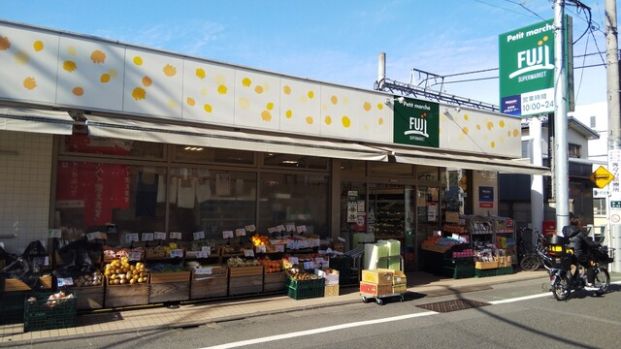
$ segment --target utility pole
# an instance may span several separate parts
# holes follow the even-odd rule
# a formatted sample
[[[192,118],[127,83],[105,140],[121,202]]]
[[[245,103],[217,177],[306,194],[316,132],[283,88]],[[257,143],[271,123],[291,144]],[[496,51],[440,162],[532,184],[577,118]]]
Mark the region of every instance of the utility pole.
[[[608,108],[608,126],[609,130],[608,137],[608,167],[615,176],[615,179],[609,184],[608,197],[608,206],[610,211],[609,218],[609,227],[612,239],[611,243],[613,248],[617,249],[621,248],[621,221],[620,223],[621,211],[616,204],[612,205],[613,201],[618,202],[621,200],[620,176],[619,165],[621,154],[621,145],[620,128],[621,120],[619,88],[618,46],[616,8],[616,0],[606,0],[605,7],[606,32],[607,42],[607,86]],[[617,272],[621,272],[621,262],[617,256],[613,266],[613,271]]]
[[[567,114],[567,73],[565,67],[565,51],[564,38],[565,34],[564,21],[564,12],[565,0],[555,0],[554,7],[554,21],[555,33],[554,37],[555,53],[555,67],[554,72],[555,90],[554,135],[555,140],[554,163],[555,202],[556,206],[556,235],[562,235],[562,228],[569,224],[569,193],[568,150],[567,131],[568,127]]]

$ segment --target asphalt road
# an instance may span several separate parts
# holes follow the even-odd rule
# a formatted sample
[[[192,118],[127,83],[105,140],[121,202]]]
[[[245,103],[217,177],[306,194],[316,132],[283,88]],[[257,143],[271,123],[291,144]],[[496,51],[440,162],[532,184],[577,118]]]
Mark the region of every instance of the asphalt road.
[[[602,297],[593,297],[583,293],[574,295],[568,302],[558,302],[548,293],[540,297],[497,304],[502,300],[509,300],[519,297],[544,294],[546,286],[545,279],[497,285],[486,290],[439,297],[411,294],[405,302],[392,301],[383,306],[364,303],[252,318],[191,328],[97,337],[39,344],[31,347],[38,348],[202,348],[223,345],[218,348],[354,348],[367,348],[621,348],[621,285],[612,285],[611,292]],[[456,299],[489,303],[479,307],[443,313],[434,313],[420,307],[421,305]],[[257,344],[248,344],[249,339]]]

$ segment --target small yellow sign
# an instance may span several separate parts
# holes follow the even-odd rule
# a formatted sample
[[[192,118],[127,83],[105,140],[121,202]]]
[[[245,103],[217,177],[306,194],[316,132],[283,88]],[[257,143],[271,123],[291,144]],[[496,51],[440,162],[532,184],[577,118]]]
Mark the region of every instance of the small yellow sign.
[[[600,166],[593,172],[590,178],[597,188],[601,188],[600,189],[605,187],[615,178],[613,174],[604,167]]]

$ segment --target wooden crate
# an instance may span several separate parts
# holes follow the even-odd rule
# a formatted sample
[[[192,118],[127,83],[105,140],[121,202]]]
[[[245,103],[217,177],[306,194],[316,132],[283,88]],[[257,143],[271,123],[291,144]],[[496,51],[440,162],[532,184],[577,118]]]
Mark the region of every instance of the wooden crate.
[[[9,292],[30,291],[31,289],[29,286],[22,281],[18,279],[14,278],[8,278],[6,279],[5,280],[5,285],[4,292]]]
[[[100,309],[104,307],[104,289],[103,285],[98,286],[76,287],[69,289],[77,298],[76,305],[77,310],[87,310]]]
[[[190,296],[190,283],[189,278],[187,281],[181,282],[175,282],[161,283],[151,284],[149,290],[149,303],[153,304],[154,303],[175,302],[189,300]]]
[[[324,295],[324,297],[330,297],[339,296],[339,290],[340,292],[339,285],[337,284],[329,284],[325,286]]]
[[[236,277],[230,276],[229,281],[229,295],[255,294],[263,292],[263,274],[252,276],[238,276]]]
[[[128,306],[145,305],[149,303],[149,291],[150,285],[145,283],[129,285],[111,285],[107,284],[105,290],[105,307],[112,308]]]
[[[285,291],[287,287],[287,276],[283,270],[282,272],[270,273],[264,273],[264,292],[270,292]]]
[[[182,271],[180,272],[152,272],[150,276],[150,284],[156,284],[173,283],[190,282],[191,271]]]
[[[225,273],[224,276],[220,275],[213,276],[211,275],[194,275],[191,282],[190,293],[190,299],[194,300],[199,299],[206,299],[211,298],[226,297],[228,293],[228,278]]]
[[[263,266],[245,266],[241,267],[229,267],[229,273],[230,277],[235,277],[256,276],[261,276],[262,278],[263,272]]]
[[[53,285],[53,279],[52,275],[45,275],[39,277],[39,282],[42,288],[45,289],[52,289]]]
[[[478,261],[475,262],[475,269],[483,270],[494,269],[498,268],[499,267],[499,263],[496,259],[495,261],[488,262]]]

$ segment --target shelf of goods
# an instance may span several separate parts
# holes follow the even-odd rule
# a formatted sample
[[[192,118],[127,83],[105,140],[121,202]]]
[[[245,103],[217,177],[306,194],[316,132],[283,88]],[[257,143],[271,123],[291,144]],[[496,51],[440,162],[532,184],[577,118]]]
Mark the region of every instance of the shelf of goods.
[[[265,259],[260,261],[264,268],[264,279],[263,292],[269,293],[276,292],[285,292],[287,285],[287,278],[286,274],[283,269],[283,260],[273,260]]]
[[[258,294],[263,292],[263,265],[258,265],[258,261],[254,260],[247,262],[237,258],[232,258],[226,263],[229,263],[229,295],[232,296],[252,294]],[[243,264],[241,263],[252,263],[250,264]],[[235,263],[231,261],[235,259]]]
[[[76,310],[92,310],[104,308],[104,294],[103,275],[98,271],[95,272],[81,275],[76,278],[73,278],[73,285],[66,288],[67,291],[73,294],[76,298]]]
[[[207,267],[198,267],[192,270],[192,274],[190,290],[190,299],[194,300],[224,297],[228,296],[228,268],[225,266],[209,266]]]
[[[421,250],[424,264],[423,265],[423,269],[428,272],[438,275],[441,275],[458,279],[471,277],[475,276],[473,251],[468,243],[450,246],[443,250],[438,249],[434,250],[429,250],[424,248]]]

